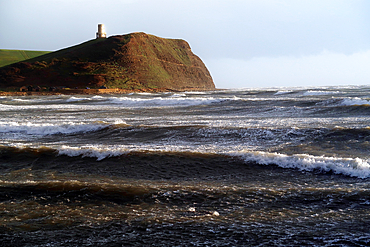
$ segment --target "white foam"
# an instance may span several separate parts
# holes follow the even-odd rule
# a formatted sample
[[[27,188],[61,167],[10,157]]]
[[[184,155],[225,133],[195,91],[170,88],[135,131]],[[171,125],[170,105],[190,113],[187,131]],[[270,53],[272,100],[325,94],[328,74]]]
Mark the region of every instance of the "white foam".
[[[143,92],[139,92],[135,94],[142,95],[146,95],[150,96],[151,95],[155,95],[155,93],[153,94],[154,93]]]
[[[42,97],[26,98],[19,98],[17,95],[15,98],[11,98],[10,102],[19,102],[27,104],[40,103],[46,103],[53,102],[64,101],[65,99],[69,99],[64,96],[46,96]],[[21,97],[23,97],[22,95]]]
[[[219,146],[211,145],[200,145],[196,147],[187,145],[169,145],[156,143],[156,145],[151,144],[133,145],[98,145],[100,144],[76,146],[60,145],[43,146],[41,147],[55,149],[59,155],[66,155],[71,157],[75,157],[79,156],[96,158],[98,160],[102,160],[106,158],[118,156],[132,152],[186,152],[208,154],[217,154],[241,157],[246,162],[255,162],[261,165],[276,165],[282,168],[288,168],[297,169],[303,171],[307,171],[320,170],[326,172],[365,179],[370,177],[370,161],[359,158],[344,158],[317,156],[302,154],[289,155],[285,154],[245,150],[236,151],[232,147],[228,151]],[[19,148],[41,148],[32,144],[22,143],[18,144],[14,143],[10,143],[6,146],[11,146]]]
[[[98,104],[89,104],[91,105],[85,104],[74,104],[74,102],[70,102],[69,104],[48,104],[26,105],[10,105],[0,104],[0,111],[17,110],[21,111],[25,111],[34,109],[51,110],[79,110],[83,111],[88,110],[96,110]],[[109,110],[115,108],[119,108],[124,107],[119,105],[115,107],[110,104],[109,105],[99,104],[99,110]]]
[[[57,150],[59,155],[66,155],[72,157],[78,156],[87,157],[97,158],[99,161],[106,158],[118,156],[132,152],[183,152],[202,153],[207,154],[211,153],[213,154],[217,153],[217,147],[211,146],[201,146],[197,148],[193,146],[183,145],[174,145],[176,146],[160,144],[159,143],[155,145],[150,144],[136,145],[100,145],[96,144],[92,145],[74,146],[66,146],[68,145],[49,147]],[[37,148],[36,146],[31,148]]]
[[[294,91],[289,90],[285,91],[286,90],[282,91],[279,91],[274,94],[274,95],[278,95],[287,94],[294,92]]]
[[[342,100],[341,105],[349,106],[364,105],[370,105],[370,100],[363,99],[356,97],[352,98],[346,98]]]
[[[211,97],[196,97],[192,98],[184,97],[156,97],[152,98],[122,97],[111,97],[110,100],[112,104],[118,104],[129,107],[153,107],[176,106],[188,106],[205,104],[209,104],[222,101],[224,99],[219,99]]]
[[[289,155],[256,151],[240,152],[231,151],[226,153],[216,147],[210,146],[201,146],[195,149],[188,146],[180,146],[174,147],[162,145],[154,146],[127,146],[123,145],[113,146],[96,146],[70,147],[64,146],[58,150],[59,154],[61,155],[90,157],[94,157],[100,160],[110,157],[119,156],[131,152],[188,152],[210,154],[223,154],[236,156],[240,156],[247,162],[255,162],[262,165],[277,165],[283,168],[292,168],[304,171],[312,171],[316,169],[327,172],[331,171],[336,174],[340,174],[353,177],[364,178],[370,178],[370,165],[368,160],[357,158],[338,158],[332,157],[314,156],[305,154]]]
[[[170,96],[172,97],[186,97],[186,94],[182,94],[176,93],[172,95]]]
[[[75,97],[73,96],[71,97],[65,101],[68,102],[76,102],[83,101],[87,101],[91,100],[91,98],[81,97]]]
[[[266,165],[273,164],[277,165],[283,168],[293,168],[298,169],[304,171],[313,171],[314,169],[318,169],[326,172],[331,171],[336,174],[341,174],[354,177],[363,178],[370,178],[370,167],[369,160],[365,160],[358,158],[339,158],[331,157],[315,156],[304,154],[289,155],[276,153],[260,152],[249,152],[242,155],[245,161],[250,162],[256,162],[260,164]]]
[[[206,94],[206,92],[198,91],[186,91],[185,94],[198,94],[202,95]]]
[[[21,102],[29,102],[32,100],[27,99],[15,98],[13,99],[12,100],[12,101]]]
[[[305,96],[313,96],[326,95],[337,94],[341,92],[339,91],[324,91],[308,90],[310,91],[306,91],[306,92],[302,94]]]
[[[102,160],[109,157],[119,156],[129,152],[131,151],[126,148],[122,147],[118,148],[106,147],[102,147],[90,145],[79,147],[63,146],[58,149],[58,154],[61,155],[66,155],[72,157],[78,156],[87,157],[97,158],[97,160]]]
[[[98,95],[96,95],[91,98],[93,99],[105,99],[105,97]]]
[[[127,122],[121,119],[111,119],[113,120],[113,124],[116,125],[127,125]]]
[[[0,133],[20,133],[30,135],[44,135],[61,134],[84,133],[98,130],[107,127],[107,125],[102,123],[95,123],[73,122],[51,123],[43,123],[21,122],[0,122]]]

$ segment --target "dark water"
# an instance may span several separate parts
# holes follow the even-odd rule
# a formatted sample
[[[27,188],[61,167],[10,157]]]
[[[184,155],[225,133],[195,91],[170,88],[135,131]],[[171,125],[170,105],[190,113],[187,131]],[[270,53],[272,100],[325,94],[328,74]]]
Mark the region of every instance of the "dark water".
[[[284,246],[368,246],[370,241],[369,139],[370,87],[331,87],[330,88],[241,90],[174,94],[142,94],[95,96],[4,97],[0,100],[0,246]]]

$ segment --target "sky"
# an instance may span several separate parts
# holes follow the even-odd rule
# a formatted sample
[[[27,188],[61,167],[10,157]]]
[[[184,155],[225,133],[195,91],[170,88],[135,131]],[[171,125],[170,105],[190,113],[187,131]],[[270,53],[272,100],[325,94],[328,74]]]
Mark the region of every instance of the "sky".
[[[44,50],[53,51],[94,39],[98,24],[103,22],[108,36],[125,34],[133,32],[143,32],[165,38],[179,38],[188,41],[193,52],[201,58],[209,70],[217,87],[224,88],[298,87],[353,85],[370,85],[370,0],[364,0],[11,0],[0,0],[0,49]]]

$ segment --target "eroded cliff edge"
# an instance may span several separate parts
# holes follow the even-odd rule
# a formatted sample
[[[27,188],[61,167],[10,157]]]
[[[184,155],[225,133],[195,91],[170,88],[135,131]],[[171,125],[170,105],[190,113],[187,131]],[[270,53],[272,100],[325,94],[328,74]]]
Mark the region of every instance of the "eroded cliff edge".
[[[130,33],[132,34],[114,36],[104,39],[97,39],[31,59],[0,68],[0,88],[15,88],[30,85],[44,87],[55,87],[62,86],[72,88],[98,88],[104,86],[111,88],[117,88],[133,90],[138,89],[147,89],[198,90],[211,90],[215,88],[211,75],[201,59],[192,52],[190,46],[186,41],[178,39],[166,39],[144,33]]]

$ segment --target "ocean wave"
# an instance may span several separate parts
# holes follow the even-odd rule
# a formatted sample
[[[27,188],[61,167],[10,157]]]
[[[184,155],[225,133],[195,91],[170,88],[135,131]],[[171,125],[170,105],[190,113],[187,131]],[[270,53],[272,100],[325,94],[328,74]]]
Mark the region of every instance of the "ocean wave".
[[[97,95],[93,96],[87,95],[89,96],[81,95],[77,96],[63,95],[52,95],[48,96],[42,96],[30,98],[20,98],[25,96],[16,96],[11,98],[9,97],[6,101],[2,102],[4,105],[17,106],[36,106],[41,104],[44,105],[53,104],[51,105],[62,104],[72,104],[82,102],[94,103],[95,102],[103,101],[107,98]]]
[[[17,98],[13,98],[15,99],[12,99],[12,101],[21,102],[29,102],[33,100],[29,99]]]
[[[20,133],[28,135],[43,135],[64,134],[83,133],[96,131],[107,127],[108,125],[102,122],[98,123],[71,122],[53,123],[35,123],[27,122],[23,123],[17,122],[0,122],[0,133]],[[122,122],[117,122],[117,124],[122,124]]]
[[[196,94],[203,95],[209,93],[209,92],[195,91],[185,91],[185,94],[189,95],[190,94]]]
[[[86,101],[90,101],[93,99],[90,97],[75,97],[73,96],[69,98],[65,101],[70,103],[75,102]]]
[[[282,90],[284,91],[279,91],[273,94],[276,95],[280,95],[293,93],[295,91],[289,90]]]
[[[219,98],[209,97],[185,97],[177,96],[179,97],[174,97],[154,97],[149,98],[127,97],[110,97],[109,99],[110,103],[115,104],[119,104],[124,106],[133,107],[155,107],[176,106],[191,106],[205,104],[210,104],[220,102],[224,100]]]
[[[17,105],[22,104],[20,105],[37,104],[53,104],[63,102],[66,100],[67,100],[71,97],[68,96],[58,95],[50,95],[52,96],[35,97],[25,98],[25,96],[13,96],[9,97],[8,103],[9,103],[12,105]]]
[[[11,146],[1,146],[0,151],[6,149],[17,157],[21,152],[32,153],[39,156],[46,152],[52,155],[58,156],[62,156],[86,158],[93,158],[99,161],[124,155],[135,154],[152,154],[161,155],[165,154],[175,156],[188,155],[196,156],[201,155],[204,157],[214,157],[215,155],[233,158],[238,158],[247,163],[255,163],[259,165],[276,165],[282,168],[294,169],[311,172],[316,171],[320,171],[324,173],[331,172],[335,174],[359,178],[363,179],[370,178],[370,165],[369,160],[358,158],[345,158],[318,156],[303,154],[297,154],[291,155],[276,153],[257,151],[235,151],[225,152],[214,147],[199,147],[195,149],[190,147],[184,146],[171,147],[164,145],[159,145],[155,147],[131,145],[114,145],[110,146],[98,145],[72,146],[65,145],[52,147],[33,147],[23,144],[16,145],[14,142]]]
[[[301,154],[289,155],[276,153],[260,152],[249,152],[242,155],[240,154],[246,162],[255,162],[262,165],[267,165],[274,164],[279,166],[283,168],[291,168],[298,169],[304,171],[310,171],[319,170],[325,172],[332,172],[336,174],[340,174],[353,177],[362,178],[362,179],[370,177],[370,165],[368,160],[357,158],[338,158],[332,157],[316,156],[305,154]]]
[[[85,157],[95,158],[99,161],[107,158],[120,156],[131,152],[135,150],[123,147],[124,146],[118,147],[116,146],[115,148],[109,147],[104,147],[89,145],[81,147],[76,147],[66,146],[64,145],[57,150],[57,151],[59,155],[66,155],[72,157],[80,156]]]
[[[188,96],[184,93],[175,93],[170,96],[175,98],[178,97],[184,97]]]
[[[370,100],[360,98],[356,97],[352,98],[346,98],[342,100],[341,105],[348,106],[369,106],[370,104]]]
[[[325,95],[338,94],[342,92],[338,91],[324,91],[314,90],[310,90],[303,93],[304,96],[316,96]]]
[[[160,154],[189,154],[200,155],[198,154],[207,155],[223,155],[223,153],[216,151],[217,147],[210,146],[208,147],[205,146],[197,148],[184,145],[173,146],[161,145],[160,144],[155,146],[151,145],[91,145],[93,144],[79,146],[63,145],[52,145],[47,147],[45,146],[39,147],[31,144],[23,143],[12,143],[5,146],[0,144],[0,149],[15,149],[11,152],[17,153],[22,152],[40,153],[49,152],[54,153],[59,156],[63,155],[71,157],[94,158],[98,161],[114,157],[125,155],[132,153],[142,153],[149,154],[147,153]]]

